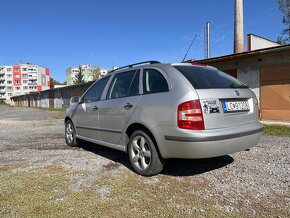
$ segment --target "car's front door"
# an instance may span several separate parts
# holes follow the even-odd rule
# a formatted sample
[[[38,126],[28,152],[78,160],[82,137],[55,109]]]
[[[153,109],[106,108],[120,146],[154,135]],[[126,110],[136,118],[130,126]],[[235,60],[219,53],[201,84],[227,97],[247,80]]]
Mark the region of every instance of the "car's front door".
[[[77,132],[78,136],[96,140],[99,140],[99,133],[98,129],[99,117],[99,111],[98,113],[100,102],[101,96],[106,85],[109,79],[109,77],[104,77],[106,78],[101,79],[91,86],[82,98],[77,108],[75,117],[76,117],[75,125]]]
[[[139,94],[140,73],[139,70],[132,70],[130,71],[122,72],[115,75],[111,82],[106,98],[106,100],[101,101],[99,109],[100,140],[111,143],[118,144],[120,140],[123,131],[127,123],[137,106],[141,98]]]

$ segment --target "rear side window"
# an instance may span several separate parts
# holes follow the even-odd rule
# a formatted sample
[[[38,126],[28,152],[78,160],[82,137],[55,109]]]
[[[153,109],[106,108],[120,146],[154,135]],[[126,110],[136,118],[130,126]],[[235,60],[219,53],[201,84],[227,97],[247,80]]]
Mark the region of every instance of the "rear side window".
[[[108,76],[98,81],[91,87],[90,88],[86,93],[83,100],[84,100],[85,103],[88,103],[98,101],[100,100],[102,93],[110,77]]]
[[[213,68],[202,67],[186,66],[173,66],[184,75],[193,86],[196,89],[214,89],[235,88],[248,88],[248,87],[238,80],[230,76],[223,72]]]
[[[143,93],[145,94],[158,93],[162,92],[166,92],[169,90],[167,82],[163,75],[158,71],[154,69],[144,69],[143,74]]]
[[[107,99],[109,99],[120,98],[129,96],[138,95],[139,93],[139,71],[133,70],[134,71],[129,71],[121,73],[115,75],[112,81],[107,95]]]

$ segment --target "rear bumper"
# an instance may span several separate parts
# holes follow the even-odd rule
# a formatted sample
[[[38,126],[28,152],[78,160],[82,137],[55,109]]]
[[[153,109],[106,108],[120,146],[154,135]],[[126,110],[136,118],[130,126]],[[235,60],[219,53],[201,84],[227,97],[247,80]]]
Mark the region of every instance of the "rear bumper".
[[[263,127],[260,122],[256,122],[251,124],[235,127],[218,129],[214,130],[195,131],[181,130],[175,128],[175,132],[171,130],[170,132],[170,127],[162,127],[159,129],[162,133],[158,136],[164,136],[157,139],[158,143],[160,152],[163,158],[204,158],[215,157],[229,154],[237,152],[248,149],[254,146],[258,143],[262,136],[263,132]]]
[[[230,139],[242,137],[255,134],[258,133],[263,132],[263,127],[261,127],[261,128],[249,131],[243,132],[233,133],[229,134],[215,135],[208,136],[190,137],[172,136],[165,136],[165,140],[175,141],[184,142],[200,142],[217,141]]]

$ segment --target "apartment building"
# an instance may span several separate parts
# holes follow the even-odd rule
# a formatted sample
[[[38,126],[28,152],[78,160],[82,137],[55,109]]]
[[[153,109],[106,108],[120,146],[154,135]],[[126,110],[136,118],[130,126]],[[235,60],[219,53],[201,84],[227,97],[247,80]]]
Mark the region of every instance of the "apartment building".
[[[10,100],[10,97],[20,95],[27,94],[31,92],[41,91],[45,90],[50,89],[50,73],[48,68],[44,68],[37,65],[33,65],[29,63],[24,63],[26,64],[21,63],[21,64],[14,66],[0,66],[0,100],[4,101],[9,104]]]
[[[79,75],[80,69],[83,76],[85,82],[96,80],[95,76],[94,75],[98,68],[96,67],[89,65],[81,65],[77,67],[69,67],[66,71],[66,77],[67,85],[74,85],[75,78],[78,73]],[[99,78],[107,74],[111,69],[109,69],[99,68],[100,70],[100,76]]]

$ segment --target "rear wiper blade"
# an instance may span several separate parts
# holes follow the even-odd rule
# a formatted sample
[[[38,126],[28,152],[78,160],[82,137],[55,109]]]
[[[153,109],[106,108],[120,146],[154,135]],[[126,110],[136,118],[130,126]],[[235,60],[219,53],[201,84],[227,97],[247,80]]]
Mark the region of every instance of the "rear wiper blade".
[[[230,86],[230,88],[249,88],[249,86],[241,84],[241,85],[236,84],[232,83]]]

